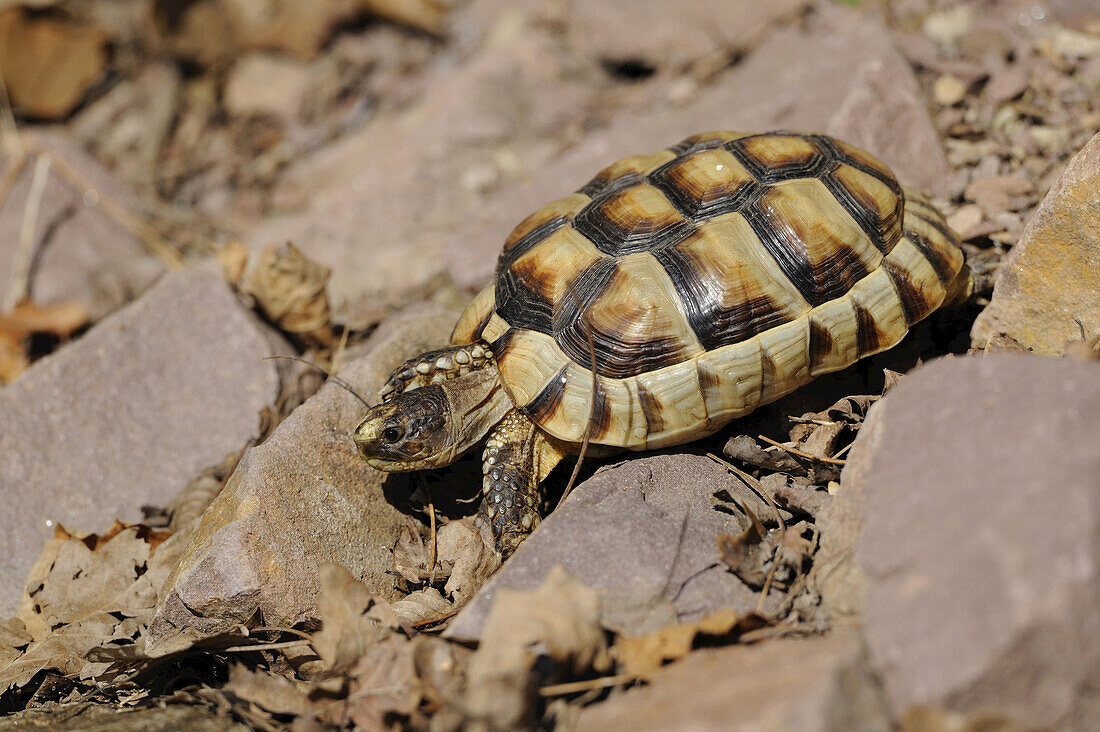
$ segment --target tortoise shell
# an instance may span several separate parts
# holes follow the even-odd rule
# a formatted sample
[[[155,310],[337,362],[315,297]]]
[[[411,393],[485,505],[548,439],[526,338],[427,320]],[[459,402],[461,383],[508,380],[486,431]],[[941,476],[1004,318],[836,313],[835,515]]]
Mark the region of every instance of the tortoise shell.
[[[865,151],[823,135],[777,132],[762,134],[714,132],[692,136],[675,146],[613,163],[577,192],[541,208],[518,225],[506,241],[496,269],[494,313],[480,325],[480,336],[492,345],[503,385],[516,406],[550,434],[565,441],[582,441],[591,415],[591,442],[642,450],[685,442],[707,434],[827,372],[836,371],[899,342],[911,326],[942,304],[964,258],[942,215],[920,196],[902,188],[884,164]]]

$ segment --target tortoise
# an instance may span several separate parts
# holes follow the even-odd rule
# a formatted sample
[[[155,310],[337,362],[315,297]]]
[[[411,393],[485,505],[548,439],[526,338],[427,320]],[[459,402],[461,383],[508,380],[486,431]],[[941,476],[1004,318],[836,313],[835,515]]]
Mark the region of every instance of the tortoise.
[[[497,550],[507,555],[540,523],[540,483],[567,454],[578,452],[585,438],[597,446],[643,450],[685,443],[712,434],[734,419],[783,396],[821,374],[835,371],[899,343],[910,327],[946,302],[965,299],[970,279],[956,235],[925,197],[900,185],[885,164],[863,150],[825,135],[787,132],[752,134],[719,131],[694,135],[669,148],[616,161],[576,192],[542,207],[517,225],[503,245],[493,282],[476,296],[455,325],[450,345],[410,360],[395,370],[353,435],[358,450],[371,466],[384,471],[408,471],[446,466],[484,439],[481,517],[490,523]]]

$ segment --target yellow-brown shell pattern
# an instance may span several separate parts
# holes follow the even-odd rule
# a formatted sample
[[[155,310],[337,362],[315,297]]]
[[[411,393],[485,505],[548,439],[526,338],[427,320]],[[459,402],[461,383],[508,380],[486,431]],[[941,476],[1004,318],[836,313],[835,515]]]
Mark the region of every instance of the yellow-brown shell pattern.
[[[544,206],[522,222],[508,238],[498,262],[494,310],[481,334],[492,345],[504,386],[518,408],[558,439],[580,442],[587,428],[592,442],[643,450],[698,438],[824,374],[896,344],[912,325],[939,306],[964,261],[955,236],[928,201],[900,186],[886,166],[866,152],[826,136],[788,132],[749,134],[714,132],[694,136],[669,149],[616,161],[575,194]],[[592,351],[597,380],[593,391]]]

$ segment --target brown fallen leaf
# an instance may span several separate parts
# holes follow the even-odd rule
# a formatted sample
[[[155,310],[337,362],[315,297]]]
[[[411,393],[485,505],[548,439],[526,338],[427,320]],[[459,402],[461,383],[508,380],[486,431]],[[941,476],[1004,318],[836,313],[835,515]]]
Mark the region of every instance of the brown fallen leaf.
[[[23,114],[42,119],[57,119],[68,115],[80,102],[91,87],[102,79],[107,67],[106,34],[97,27],[49,16],[33,15],[18,6],[0,10],[0,76],[6,86],[12,105]]]
[[[412,593],[392,604],[393,611],[400,620],[411,626],[416,626],[452,616],[457,611],[457,607],[450,602],[434,587],[428,587]]]
[[[229,667],[229,680],[222,690],[226,695],[255,705],[271,713],[298,716],[309,715],[314,706],[308,697],[308,689],[305,684],[297,683],[286,677],[259,670],[253,670],[242,664],[236,663]]]
[[[392,714],[409,716],[418,708],[423,695],[419,678],[415,668],[413,642],[401,635],[392,634],[385,639],[369,648],[351,671],[352,681],[348,697],[347,714],[359,729],[386,729],[386,718]]]
[[[590,670],[604,672],[610,668],[611,660],[605,634],[599,623],[600,609],[599,594],[570,577],[562,567],[556,566],[549,572],[541,585],[532,591],[500,590],[488,616],[482,641],[468,668],[465,707],[472,718],[486,723],[492,728],[513,729],[530,724],[536,693],[533,675],[536,662],[541,658],[547,662],[539,664],[541,674],[577,674]]]
[[[321,590],[318,605],[322,628],[312,636],[312,643],[329,674],[343,674],[350,670],[370,647],[382,641],[390,631],[375,618],[367,614],[375,603],[371,593],[342,566],[329,563],[320,569],[320,580]]]
[[[16,305],[10,313],[0,315],[0,384],[11,383],[30,364],[25,348],[26,340],[31,334],[48,333],[65,339],[88,322],[89,316],[85,307],[79,303],[74,302],[45,306],[38,305],[31,301],[25,301]]]
[[[124,645],[137,642],[153,612],[163,583],[181,551],[187,535],[167,536],[166,532],[155,531],[141,525],[116,524],[102,535],[68,531],[59,525],[29,575],[17,618],[23,627],[8,626],[19,642],[25,636],[31,639],[19,656],[1,655],[9,661],[0,665],[0,693],[26,685],[40,670],[51,669],[85,678],[103,671],[110,663],[88,659],[93,651],[107,644]]]
[[[682,657],[692,650],[697,636],[723,637],[730,633],[738,625],[738,616],[731,608],[723,608],[695,622],[673,625],[642,636],[618,636],[612,648],[612,653],[620,663],[620,674],[644,677],[655,671],[667,661]]]
[[[330,309],[325,287],[331,273],[329,269],[309,259],[290,242],[283,248],[268,247],[258,260],[246,268],[241,290],[254,297],[262,312],[282,330],[299,338],[308,345],[325,347],[334,344],[337,339],[330,323]]]
[[[724,533],[718,534],[717,543],[721,561],[727,565],[736,577],[755,590],[764,586],[774,556],[777,541],[774,535],[767,530],[754,513],[745,506],[740,506],[750,521],[750,526],[737,537]]]

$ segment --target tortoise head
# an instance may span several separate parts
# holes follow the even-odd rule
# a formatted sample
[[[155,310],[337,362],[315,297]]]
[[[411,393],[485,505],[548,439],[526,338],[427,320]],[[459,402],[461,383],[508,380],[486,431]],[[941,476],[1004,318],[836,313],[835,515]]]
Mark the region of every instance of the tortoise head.
[[[389,472],[401,472],[442,467],[450,464],[478,442],[513,406],[501,387],[494,368],[488,368],[452,380],[409,390],[396,396],[390,401],[371,407],[356,429],[353,437],[359,453],[374,468]]]

